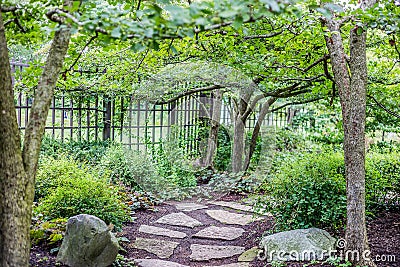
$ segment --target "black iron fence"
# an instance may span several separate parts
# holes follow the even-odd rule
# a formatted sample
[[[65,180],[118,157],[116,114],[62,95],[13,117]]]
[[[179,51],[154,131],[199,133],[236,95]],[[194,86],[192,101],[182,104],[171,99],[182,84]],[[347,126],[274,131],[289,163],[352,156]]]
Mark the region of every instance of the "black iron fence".
[[[166,139],[172,132],[178,130],[188,146],[195,149],[198,145],[196,136],[203,117],[208,117],[212,111],[212,103],[207,102],[205,95],[198,95],[186,96],[168,104],[155,104],[129,96],[121,97],[111,97],[103,94],[78,91],[57,91],[53,98],[45,127],[46,133],[54,138],[64,140],[104,140],[111,139],[122,143],[130,148],[139,150],[145,148],[146,144],[159,142]],[[15,92],[15,102],[18,124],[22,131],[26,128],[33,99],[30,92]],[[283,127],[291,124],[295,108],[290,107],[269,114],[264,121],[265,126]],[[221,114],[221,123],[226,126],[232,125],[232,105],[226,102],[222,105]],[[257,119],[259,106],[247,121],[246,127],[249,129],[253,127]],[[28,66],[28,64],[12,61],[11,66],[14,72]]]

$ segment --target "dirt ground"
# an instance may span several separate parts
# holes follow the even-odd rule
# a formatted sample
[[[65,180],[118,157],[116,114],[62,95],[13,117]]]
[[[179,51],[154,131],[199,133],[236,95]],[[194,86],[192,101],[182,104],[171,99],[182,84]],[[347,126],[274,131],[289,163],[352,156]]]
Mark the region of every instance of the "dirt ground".
[[[378,267],[400,267],[400,213],[392,212],[384,212],[368,222],[368,233],[372,255]],[[118,236],[123,236],[132,241],[137,237],[151,238],[149,234],[138,233],[138,227],[142,224],[148,224],[169,213],[178,212],[175,207],[171,205],[164,204],[156,207],[157,212],[146,210],[137,212],[135,222],[125,224],[122,232],[117,233]],[[273,229],[274,221],[272,217],[268,217],[262,221],[257,221],[242,228],[246,230],[242,237],[234,241],[223,241],[217,240],[211,241],[216,245],[223,245],[229,242],[229,245],[245,246],[248,249],[258,245],[260,236],[266,231]],[[194,267],[206,265],[220,265],[235,262],[231,259],[219,260],[214,260],[207,262],[191,262],[189,258],[190,252],[189,248],[194,239],[196,244],[210,244],[210,240],[186,238],[180,244],[176,249],[169,260]],[[45,267],[50,266],[64,266],[56,263],[55,259],[56,255],[49,254],[49,248],[42,246],[33,246],[31,253],[31,266]],[[216,226],[224,226],[206,215],[204,210],[198,210],[186,213],[192,217],[203,222],[209,222]],[[155,258],[151,254],[143,250],[140,250],[127,248],[127,252],[124,256],[131,259],[140,258]],[[182,227],[168,227],[171,229],[185,232],[189,237],[201,228],[193,229],[182,229]],[[262,261],[254,261],[251,266],[257,267],[272,266]],[[303,267],[305,263],[288,262],[285,266],[294,267]],[[221,199],[227,201],[232,200],[236,200],[238,196],[228,196]],[[308,266],[331,266],[330,264],[311,264]],[[165,239],[162,237],[156,237],[159,239]]]

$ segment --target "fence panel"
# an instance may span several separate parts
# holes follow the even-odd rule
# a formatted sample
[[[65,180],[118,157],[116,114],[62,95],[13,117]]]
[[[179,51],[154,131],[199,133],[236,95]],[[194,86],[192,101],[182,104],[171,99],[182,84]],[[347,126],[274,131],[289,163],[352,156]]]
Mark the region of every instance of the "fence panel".
[[[204,117],[211,117],[213,103],[208,94],[202,94],[184,97],[167,104],[154,104],[141,100],[135,99],[129,96],[125,97],[110,97],[105,95],[85,93],[78,91],[61,91],[57,90],[55,96],[53,97],[45,129],[47,134],[55,138],[63,140],[105,140],[110,139],[120,142],[130,148],[139,150],[146,149],[146,145],[150,143],[156,143],[166,139],[172,134],[180,134],[188,150],[197,150],[199,145],[198,134],[199,127],[205,123]],[[33,102],[33,93],[23,92],[15,92],[15,104],[19,128],[23,131],[28,124],[29,112]],[[267,114],[263,122],[264,126],[282,127],[290,125],[298,112],[305,112],[299,108],[291,107]],[[221,111],[221,124],[229,127],[233,122],[233,104],[229,98],[224,100]],[[252,129],[257,121],[261,107],[259,104],[246,122],[246,129]],[[11,67],[13,71],[20,70],[30,65],[24,63],[12,62]]]

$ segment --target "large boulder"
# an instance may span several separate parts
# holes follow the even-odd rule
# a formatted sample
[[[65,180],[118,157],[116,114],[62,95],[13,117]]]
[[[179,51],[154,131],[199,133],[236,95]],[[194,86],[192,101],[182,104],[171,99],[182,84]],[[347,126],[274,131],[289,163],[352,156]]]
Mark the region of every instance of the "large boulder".
[[[263,237],[260,243],[260,246],[262,250],[258,257],[268,261],[301,261],[322,260],[335,252],[336,244],[336,240],[327,232],[321,229],[315,228],[311,228],[307,229],[300,229],[277,233]]]
[[[66,228],[66,233],[57,257],[57,261],[72,267],[105,267],[111,265],[118,254],[119,246],[117,239],[107,226],[104,221],[94,216],[85,214],[82,214],[72,217],[68,220]]]

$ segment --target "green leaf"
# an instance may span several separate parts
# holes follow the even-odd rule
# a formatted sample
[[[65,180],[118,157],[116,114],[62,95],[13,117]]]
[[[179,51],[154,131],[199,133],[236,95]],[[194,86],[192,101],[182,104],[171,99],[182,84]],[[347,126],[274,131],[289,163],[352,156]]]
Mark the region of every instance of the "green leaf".
[[[111,37],[116,38],[120,38],[122,36],[120,27],[118,27],[114,28],[111,32]]]
[[[237,11],[233,10],[226,10],[219,13],[220,18],[221,17],[224,18],[229,18],[234,17],[237,13]]]

